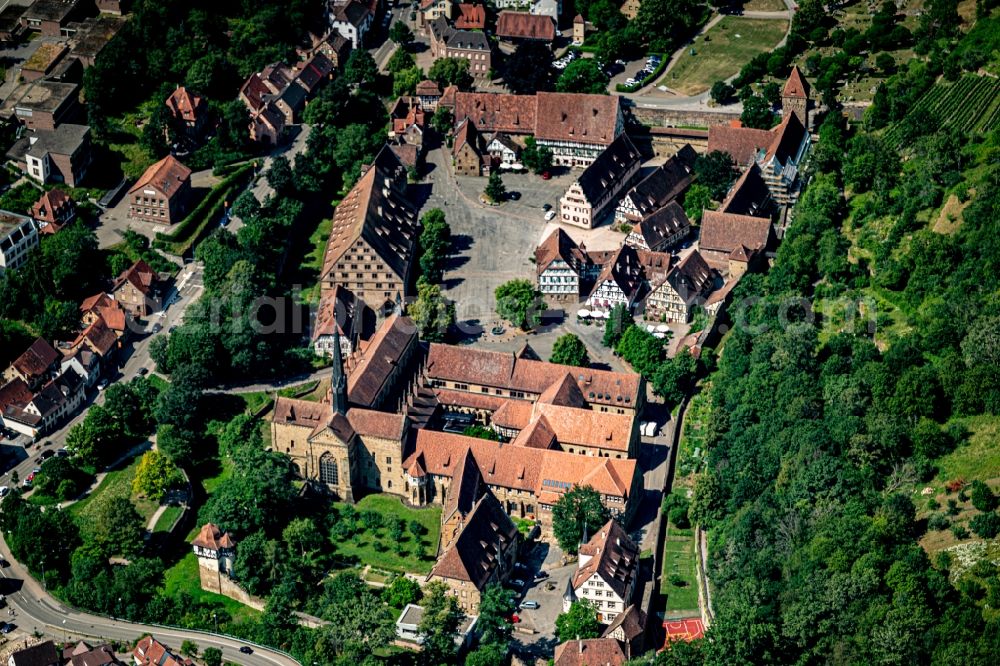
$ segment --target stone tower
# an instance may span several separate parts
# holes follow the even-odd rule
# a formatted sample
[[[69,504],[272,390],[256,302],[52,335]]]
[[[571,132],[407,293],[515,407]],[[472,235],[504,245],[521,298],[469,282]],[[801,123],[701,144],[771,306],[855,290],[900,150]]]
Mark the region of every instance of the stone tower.
[[[228,579],[232,574],[236,551],[236,543],[228,534],[223,532],[215,525],[208,523],[201,528],[199,533],[192,542],[193,549],[198,558],[201,586],[203,590],[223,594],[223,575]]]
[[[795,113],[805,128],[809,129],[808,118],[809,96],[810,91],[809,86],[798,67],[794,66],[785,84],[782,94],[782,109],[784,114]]]

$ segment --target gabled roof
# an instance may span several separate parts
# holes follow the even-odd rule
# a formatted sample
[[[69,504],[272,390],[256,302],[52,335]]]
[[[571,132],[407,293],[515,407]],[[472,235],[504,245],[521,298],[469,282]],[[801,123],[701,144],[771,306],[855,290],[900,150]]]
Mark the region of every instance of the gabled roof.
[[[205,103],[204,98],[187,90],[184,86],[178,86],[175,90],[166,100],[166,104],[172,116],[186,122],[195,122],[198,118],[205,108]]]
[[[179,657],[169,652],[165,646],[150,636],[146,636],[137,643],[132,653],[136,666],[190,666],[194,663],[189,659]]]
[[[633,232],[639,234],[650,249],[655,250],[661,249],[666,240],[684,229],[690,229],[691,224],[683,208],[675,199],[648,215],[633,227]]]
[[[577,179],[581,189],[586,199],[591,202],[600,200],[608,190],[614,190],[620,188],[624,179],[630,175],[641,161],[641,154],[624,132],[616,138],[593,162],[584,169]]]
[[[334,71],[335,66],[332,60],[321,51],[317,51],[310,59],[301,64],[296,79],[307,91],[312,92]]]
[[[551,16],[531,14],[526,12],[506,11],[501,11],[497,19],[496,34],[500,39],[521,39],[551,42],[555,37],[556,24]]]
[[[437,83],[431,80],[425,79],[417,84],[415,91],[416,96],[428,97],[441,96],[442,92]]]
[[[640,216],[645,216],[661,208],[684,192],[694,178],[693,167],[696,154],[688,143],[682,149],[633,187],[627,195],[638,210]]]
[[[193,546],[216,551],[223,549],[231,549],[235,548],[235,543],[230,536],[228,532],[224,532],[218,527],[211,523],[206,523],[201,529],[195,539],[191,542]]]
[[[774,138],[767,150],[764,162],[776,159],[780,164],[784,165],[795,158],[806,135],[806,131],[796,113],[788,113],[783,118],[779,126],[773,130]]]
[[[124,332],[127,325],[128,316],[120,302],[116,301],[106,293],[101,292],[84,300],[80,307],[80,313],[93,312],[104,321],[107,327],[117,332]]]
[[[591,557],[583,566],[579,566],[573,577],[573,587],[578,589],[593,576],[597,575],[622,599],[626,598],[628,588],[638,569],[639,548],[613,517],[591,537],[589,542],[580,547],[579,555]]]
[[[591,295],[595,295],[599,290],[602,284],[608,281],[613,282],[629,300],[635,299],[643,286],[644,278],[644,272],[638,255],[635,249],[628,245],[623,245],[618,251],[613,260],[606,264],[595,282]]]
[[[33,395],[29,387],[23,380],[18,378],[11,381],[0,387],[0,414],[9,407],[15,407],[22,408],[28,404],[32,399]]]
[[[383,147],[376,158],[375,164],[365,172],[336,208],[325,254],[322,278],[326,278],[344,254],[348,252],[361,237],[398,277],[403,278],[408,274],[409,263],[412,259],[418,226],[416,208],[395,186],[385,186],[387,181],[394,181],[397,170],[405,169],[388,147]],[[391,165],[391,172],[381,165]]]
[[[150,166],[130,189],[129,195],[148,187],[155,188],[169,198],[175,194],[185,182],[190,180],[191,170],[171,155],[168,156]]]
[[[646,614],[635,604],[630,604],[623,613],[619,613],[612,622],[605,630],[602,637],[613,637],[616,632],[620,632],[624,640],[629,642],[640,636],[645,631],[646,619]]]
[[[485,26],[486,18],[484,5],[478,4],[461,3],[457,5],[460,15],[456,18],[455,27],[458,29],[483,29]]]
[[[312,335],[313,342],[323,336],[333,335],[335,331],[354,342],[364,335],[363,325],[367,316],[374,316],[367,304],[350,290],[342,285],[338,284],[332,289],[323,289]]]
[[[394,314],[385,321],[370,341],[361,344],[351,359],[347,387],[350,404],[366,407],[372,406],[383,392],[386,382],[401,363],[403,354],[417,339],[417,329],[415,323],[407,317]]]
[[[557,405],[567,407],[586,408],[587,404],[583,394],[579,386],[571,373],[567,372],[559,380],[555,382],[540,395],[538,399],[538,404],[544,404]]]
[[[31,380],[44,376],[48,370],[60,357],[60,353],[42,338],[37,338],[24,352],[13,361],[12,365],[21,375]]]
[[[752,249],[762,249],[767,246],[770,237],[772,225],[770,219],[705,210],[702,217],[699,247],[701,251],[714,251],[730,253],[739,245]]]
[[[619,451],[623,453],[628,452],[634,425],[634,416],[629,414],[605,413],[586,408],[580,408],[538,402],[535,407],[535,413],[561,445],[590,447]]]
[[[447,521],[457,512],[463,517],[471,513],[477,502],[487,490],[482,478],[480,471],[471,452],[467,449],[462,456],[449,486],[442,513],[442,520]]]
[[[534,134],[537,140],[566,141],[605,145],[610,145],[614,140],[619,129],[620,97],[615,95],[537,92],[537,121]]]
[[[46,222],[51,225],[56,223],[56,219],[61,211],[66,207],[73,205],[73,199],[65,192],[58,188],[44,192],[32,207],[31,213],[33,218],[37,220]]]
[[[496,93],[480,93],[456,91],[454,98],[455,109],[454,114],[456,125],[466,118],[471,120],[479,131],[485,133],[500,131],[520,135],[535,133],[536,124],[537,98],[531,95],[516,95]],[[444,102],[448,92],[447,89],[440,102]]]
[[[536,266],[537,275],[542,275],[555,260],[561,260],[570,266],[575,268],[579,265],[588,263],[588,257],[565,231],[560,226],[551,232],[535,250]]]
[[[466,145],[470,146],[477,155],[481,155],[481,149],[479,137],[479,133],[475,125],[469,118],[465,118],[459,124],[454,137],[452,150],[453,156],[458,156],[460,152]]]
[[[711,288],[714,278],[713,272],[698,251],[692,252],[673,269],[667,275],[665,281],[682,300],[688,304],[692,303],[707,290]],[[657,289],[661,285],[657,285],[652,288]]]
[[[401,440],[405,429],[406,418],[405,414],[376,411],[355,407],[351,407],[347,413],[347,418],[354,431],[361,436],[372,436],[390,440]]]
[[[103,357],[107,355],[113,348],[118,338],[114,331],[112,331],[103,318],[98,318],[94,322],[81,332],[75,340],[71,343],[71,347],[75,348],[86,342],[91,349]]]
[[[720,212],[742,215],[757,215],[764,211],[771,197],[768,187],[762,176],[760,169],[755,162],[740,177],[733,186],[720,207]]]
[[[798,67],[794,65],[783,89],[782,96],[794,98],[807,99],[809,95],[809,86]]]
[[[487,491],[476,503],[467,517],[464,524],[451,547],[439,558],[430,575],[470,582],[477,590],[482,590],[497,568],[503,555],[515,542],[518,537],[518,529],[493,494]]]
[[[551,449],[557,446],[557,438],[544,415],[533,420],[529,425],[519,432],[515,438],[511,441],[510,445],[541,449]]]
[[[54,666],[60,664],[60,660],[59,655],[52,641],[46,641],[11,653],[10,658],[10,662],[11,666]]]
[[[554,653],[553,666],[620,666],[626,662],[626,656],[618,642],[611,638],[595,638],[591,639],[574,639],[557,645]]]
[[[252,112],[258,112],[263,108],[268,96],[272,95],[273,91],[268,87],[259,73],[255,72],[249,76],[240,89],[240,93],[246,98],[246,102]]]
[[[117,291],[123,284],[128,283],[141,293],[147,295],[153,287],[158,279],[157,274],[144,260],[140,259],[135,262],[118,277],[113,284],[112,291]]]
[[[350,0],[350,1],[336,8],[333,19],[336,21],[347,23],[355,27],[359,27],[367,18],[369,14],[367,6],[356,0]]]
[[[735,125],[713,125],[709,127],[708,146],[708,152],[719,151],[730,154],[737,166],[745,167],[755,160],[758,153],[765,150],[771,143],[774,137],[772,131],[744,127],[737,121]]]

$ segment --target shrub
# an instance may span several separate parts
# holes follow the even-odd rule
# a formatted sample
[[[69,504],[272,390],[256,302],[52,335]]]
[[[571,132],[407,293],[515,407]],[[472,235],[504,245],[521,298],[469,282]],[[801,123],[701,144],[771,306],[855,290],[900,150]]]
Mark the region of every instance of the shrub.
[[[929,530],[940,531],[948,529],[950,525],[950,523],[944,514],[936,513],[929,518],[927,525]]]
[[[969,491],[973,506],[980,511],[988,513],[994,511],[997,507],[998,501],[996,496],[986,483],[978,480],[972,482]]]
[[[969,536],[969,531],[962,525],[955,524],[951,526],[951,531],[955,538],[961,540],[967,539]]]
[[[991,539],[1000,534],[1000,515],[992,512],[979,514],[971,519],[970,526],[977,535],[983,538]]]

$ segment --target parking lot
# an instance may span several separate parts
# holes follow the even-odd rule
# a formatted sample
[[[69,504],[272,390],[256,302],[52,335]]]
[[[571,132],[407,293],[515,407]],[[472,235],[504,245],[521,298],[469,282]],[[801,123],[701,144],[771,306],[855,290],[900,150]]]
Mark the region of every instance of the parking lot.
[[[539,542],[529,554],[521,560],[527,566],[527,570],[518,569],[512,577],[517,578],[522,572],[527,585],[517,600],[521,601],[528,600],[538,602],[538,609],[522,609],[517,612],[520,620],[514,635],[515,650],[521,653],[538,655],[549,654],[557,643],[555,636],[555,620],[562,611],[562,598],[568,581],[576,570],[575,562],[561,567],[564,554],[555,543],[543,543]],[[533,577],[539,571],[544,571],[549,574],[548,578],[535,583]]]

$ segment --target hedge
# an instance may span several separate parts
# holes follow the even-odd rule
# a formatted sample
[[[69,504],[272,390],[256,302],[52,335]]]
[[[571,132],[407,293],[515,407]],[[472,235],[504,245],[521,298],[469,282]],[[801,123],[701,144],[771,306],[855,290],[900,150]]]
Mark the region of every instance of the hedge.
[[[253,163],[247,163],[242,165],[210,191],[193,211],[185,218],[169,233],[158,232],[152,244],[154,248],[161,249],[176,255],[184,255],[201,238],[209,224],[218,216],[219,210],[235,191],[249,182],[248,176],[253,170]]]
[[[616,84],[616,92],[630,93],[650,84],[662,74],[667,64],[669,59],[662,54],[660,54],[661,61],[651,74],[642,80],[630,86],[622,84]]]

